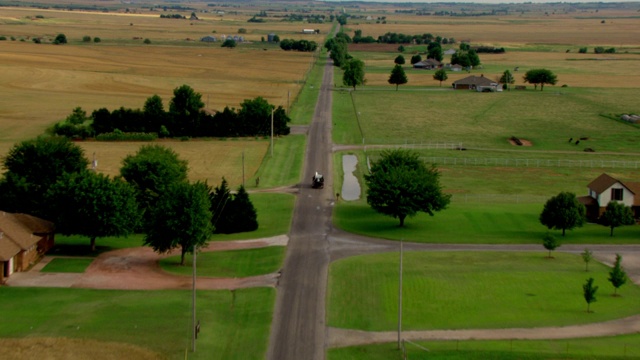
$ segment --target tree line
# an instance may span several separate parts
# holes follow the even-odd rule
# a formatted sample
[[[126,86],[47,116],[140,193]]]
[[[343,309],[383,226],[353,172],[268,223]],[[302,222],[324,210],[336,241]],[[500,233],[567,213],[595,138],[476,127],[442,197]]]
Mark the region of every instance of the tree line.
[[[0,210],[16,213],[26,213],[52,221],[56,227],[56,232],[66,235],[81,235],[89,238],[92,250],[96,249],[96,239],[109,236],[125,236],[134,232],[145,234],[144,243],[162,253],[180,247],[183,263],[185,254],[206,245],[213,233],[232,233],[250,231],[258,229],[257,214],[243,186],[239,187],[235,194],[231,193],[224,177],[220,186],[213,188],[205,182],[189,183],[187,176],[188,164],[169,148],[158,145],[143,145],[136,154],[130,155],[123,160],[119,175],[113,178],[88,169],[89,162],[80,147],[64,137],[40,137],[14,145],[3,162],[4,174],[0,181]]]
[[[273,135],[287,135],[291,131],[287,124],[290,120],[282,106],[275,107],[261,97],[250,100],[244,100],[239,109],[226,107],[221,111],[211,114],[205,111],[201,95],[187,85],[183,85],[173,90],[174,95],[170,102],[168,112],[164,108],[162,98],[155,94],[146,100],[143,109],[134,109],[121,107],[112,111],[102,108],[95,110],[88,116],[82,108],[78,107],[63,121],[55,124],[51,130],[53,134],[73,138],[88,138],[115,132],[134,133],[153,133],[161,137],[228,137],[251,136],[268,136],[271,132],[271,117],[273,111]]]

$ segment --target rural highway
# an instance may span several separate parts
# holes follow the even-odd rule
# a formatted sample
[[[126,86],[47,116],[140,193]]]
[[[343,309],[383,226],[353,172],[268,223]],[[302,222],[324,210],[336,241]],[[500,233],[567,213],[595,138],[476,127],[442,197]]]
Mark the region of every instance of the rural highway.
[[[326,331],[325,320],[325,297],[329,259],[328,248],[328,236],[331,229],[331,214],[334,201],[332,184],[331,143],[331,113],[333,66],[330,60],[325,67],[321,88],[312,123],[309,128],[303,180],[296,201],[285,261],[277,292],[275,309],[271,330],[271,335],[267,358],[271,360],[324,360]],[[325,176],[325,189],[311,189],[311,180],[316,170]]]

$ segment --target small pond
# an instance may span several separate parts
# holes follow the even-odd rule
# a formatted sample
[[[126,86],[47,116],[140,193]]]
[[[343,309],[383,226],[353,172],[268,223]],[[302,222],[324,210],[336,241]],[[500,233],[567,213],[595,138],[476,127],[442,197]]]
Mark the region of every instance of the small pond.
[[[341,195],[342,198],[347,201],[356,200],[360,198],[361,190],[358,180],[354,174],[356,167],[358,161],[356,155],[343,155],[343,170],[344,176]]]

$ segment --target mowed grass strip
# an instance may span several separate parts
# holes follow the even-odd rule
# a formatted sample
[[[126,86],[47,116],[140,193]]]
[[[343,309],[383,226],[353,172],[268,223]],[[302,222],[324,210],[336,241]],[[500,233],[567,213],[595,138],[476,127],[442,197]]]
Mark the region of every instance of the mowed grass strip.
[[[435,359],[440,360],[465,360],[469,359],[480,360],[490,359],[499,360],[550,359],[599,359],[612,360],[640,358],[640,334],[631,334],[612,337],[580,339],[552,340],[512,340],[490,341],[421,341],[416,343],[424,348],[428,349],[428,352],[410,343],[405,343],[408,359],[417,360]],[[399,358],[400,350],[397,349],[397,343],[389,343],[363,346],[328,349],[328,360],[383,360]]]
[[[373,237],[424,243],[471,244],[542,244],[542,238],[548,229],[539,223],[539,216],[543,208],[543,203],[531,204],[478,202],[474,199],[473,203],[453,202],[448,208],[437,213],[432,217],[424,213],[419,213],[415,216],[405,220],[405,226],[401,228],[398,220],[375,212],[363,201],[346,203],[341,201],[337,206],[334,215],[334,225],[346,231]],[[609,228],[596,224],[588,223],[583,226],[566,232],[566,236],[562,238],[560,229],[551,231],[563,244],[637,244],[638,225],[634,225],[615,228],[614,237],[609,237]]]
[[[336,127],[334,138],[336,142],[361,144],[363,136],[366,144],[394,144],[436,142],[454,142],[468,148],[515,149],[507,140],[513,136],[531,141],[534,145],[526,150],[565,150],[569,138],[589,137],[588,146],[598,151],[637,152],[636,144],[640,129],[600,115],[625,113],[635,106],[629,91],[600,89],[598,101],[594,101],[593,91],[564,89],[559,93],[554,91],[485,93],[462,91],[385,92],[383,97],[379,91],[357,91],[352,94],[363,135],[357,134],[358,124]],[[351,96],[334,96],[334,114],[353,107]],[[351,112],[344,121],[356,122],[355,113]]]
[[[259,168],[253,177],[249,178],[246,184],[248,189],[263,189],[272,187],[289,186],[296,184],[300,181],[302,167],[302,163],[304,158],[306,142],[306,136],[302,135],[287,135],[287,136],[274,139],[273,157],[270,146],[266,151]],[[258,176],[260,180],[257,186],[255,181]]]
[[[285,254],[286,247],[280,246],[269,246],[269,247],[228,251],[204,252],[197,254],[196,265],[196,271],[198,276],[210,277],[233,278],[254,276],[272,273],[281,268]],[[175,274],[188,276],[192,275],[193,256],[188,255],[185,259],[185,266],[180,266],[180,256],[174,256],[162,259],[159,263],[163,270]]]
[[[36,288],[19,288],[1,287],[0,298],[3,304],[3,325],[0,331],[1,338],[50,337],[63,337],[126,343],[143,347],[161,354],[168,359],[183,359],[185,352],[190,350],[191,328],[191,301],[192,295],[190,291],[118,291],[75,289]],[[197,314],[201,324],[196,353],[189,353],[189,359],[263,359],[266,352],[275,294],[274,288],[257,288],[229,291],[197,291]]]
[[[561,326],[604,321],[637,314],[640,310],[640,288],[630,283],[620,289],[622,297],[613,297],[613,288],[607,280],[609,268],[599,263],[593,264],[587,273],[580,255],[557,253],[550,259],[542,252],[408,252],[404,252],[403,298],[403,329],[409,330],[532,327]],[[394,330],[397,326],[398,278],[398,253],[380,254],[354,257],[337,261],[331,265],[329,274],[328,321],[330,326],[373,331]],[[592,305],[593,313],[586,313],[586,304],[582,295],[582,285],[588,277],[593,277],[600,289],[597,295],[598,302]]]
[[[50,262],[45,265],[44,268],[40,270],[41,272],[64,273],[84,273],[87,267],[92,263],[93,259],[69,258],[53,258]]]
[[[107,251],[133,247],[142,246],[144,234],[133,234],[127,237],[105,237],[96,239],[96,251],[91,251],[89,238],[85,236],[75,235],[68,235],[56,234],[54,247],[48,253],[49,255],[60,256],[93,257],[97,256]]]

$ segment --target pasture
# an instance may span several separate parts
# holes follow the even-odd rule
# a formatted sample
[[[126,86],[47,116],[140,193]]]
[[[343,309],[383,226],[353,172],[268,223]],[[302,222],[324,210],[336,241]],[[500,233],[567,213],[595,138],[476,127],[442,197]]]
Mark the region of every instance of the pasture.
[[[607,280],[609,267],[596,262],[587,273],[580,255],[555,253],[553,259],[546,258],[546,252],[416,252],[406,251],[404,255],[403,276],[403,330],[503,328],[561,326],[610,320],[637,314],[640,310],[638,299],[640,288],[632,283],[624,286],[621,297],[613,297],[613,288]],[[397,326],[398,274],[398,252],[353,257],[332,262],[329,273],[328,322],[330,326],[373,331],[394,330]],[[600,289],[597,295],[598,302],[593,304],[594,313],[586,314],[586,304],[582,296],[582,285],[588,277],[593,277]]]

